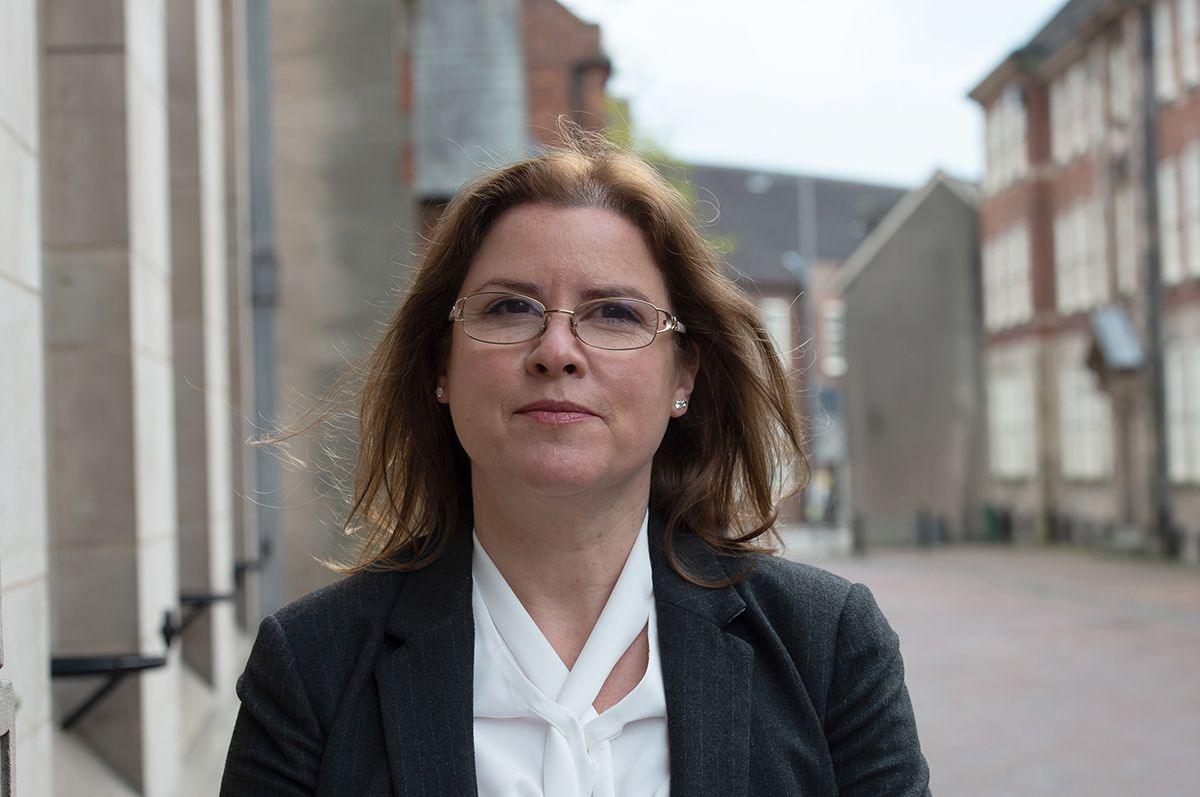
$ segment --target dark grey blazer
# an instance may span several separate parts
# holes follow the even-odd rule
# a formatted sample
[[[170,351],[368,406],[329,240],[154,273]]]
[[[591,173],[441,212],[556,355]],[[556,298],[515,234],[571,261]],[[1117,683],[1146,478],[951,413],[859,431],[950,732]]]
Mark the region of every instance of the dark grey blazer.
[[[673,795],[928,795],[929,770],[920,750],[896,637],[867,589],[816,568],[771,557],[758,558],[750,575],[732,588],[699,588],[675,575],[661,547],[662,525],[655,519],[650,530],[653,581],[668,719],[671,790]],[[221,795],[391,795],[440,797],[476,794],[472,731],[473,641],[470,534],[459,534],[439,559],[420,572],[360,574],[306,596],[264,620],[237,690],[242,702],[227,759]],[[736,571],[734,562],[711,553],[692,536],[680,536],[676,547],[693,572],[715,579]]]

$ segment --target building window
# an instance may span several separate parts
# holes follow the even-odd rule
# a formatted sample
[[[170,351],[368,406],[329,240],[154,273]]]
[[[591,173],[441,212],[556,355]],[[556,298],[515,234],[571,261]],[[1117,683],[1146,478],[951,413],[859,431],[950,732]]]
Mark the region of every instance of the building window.
[[[1102,125],[1097,125],[1092,106],[1100,101],[1085,59],[1080,59],[1050,84],[1050,114],[1052,157],[1056,162],[1066,163],[1089,149],[1092,136],[1102,134]]]
[[[1172,17],[1171,0],[1157,0],[1153,7],[1155,92],[1156,96],[1160,101],[1169,102],[1178,95],[1178,83],[1176,73],[1174,26]]]
[[[840,300],[826,300],[821,307],[822,335],[824,346],[822,361],[823,370],[828,376],[837,377],[844,375],[847,369],[845,354],[845,303]]]
[[[1114,193],[1115,237],[1117,280],[1119,292],[1127,296],[1135,292],[1137,283],[1137,273],[1138,253],[1136,243],[1137,222],[1135,188],[1131,185],[1124,185]]]
[[[1183,271],[1181,257],[1179,224],[1180,220],[1178,199],[1179,195],[1176,165],[1172,159],[1165,159],[1159,162],[1158,172],[1159,229],[1162,282],[1169,284],[1179,283],[1183,278]]]
[[[1131,119],[1133,111],[1132,77],[1133,71],[1128,39],[1122,39],[1113,44],[1109,51],[1108,69],[1110,113],[1114,121],[1124,123]]]
[[[1200,42],[1198,38],[1200,27],[1198,23],[1197,0],[1178,0],[1177,6],[1180,54],[1180,69],[1182,80],[1186,86],[1191,87],[1200,83]]]
[[[1027,371],[995,370],[989,375],[987,387],[989,443],[989,465],[993,477],[1009,479],[1033,476],[1035,460],[1035,424],[1033,382],[1031,373]]]
[[[1074,362],[1060,372],[1058,389],[1061,465],[1063,476],[1070,479],[1100,479],[1110,476],[1112,471],[1112,423],[1111,404],[1108,396],[1097,388],[1094,377],[1082,362]]]
[[[1030,250],[1028,230],[1025,224],[1018,224],[993,237],[984,247],[982,253],[985,327],[990,330],[1002,329],[1028,320],[1032,317],[1032,308],[1030,278]]]
[[[1168,468],[1171,481],[1177,483],[1200,482],[1200,339],[1192,339],[1188,345],[1176,339],[1168,341],[1164,348],[1164,365],[1165,397],[1168,431]]]
[[[788,299],[773,297],[760,299],[759,308],[765,325],[778,354],[785,368],[790,369],[792,357],[792,325],[791,304]]]
[[[1200,277],[1200,138],[1190,142],[1182,152],[1182,172],[1184,192],[1184,228],[1186,271],[1191,277]]]
[[[1090,308],[1108,301],[1109,295],[1107,256],[1107,226],[1104,221],[1104,207],[1100,197],[1077,202],[1058,213],[1054,222],[1054,262],[1057,306],[1060,313],[1072,313]]]
[[[1019,88],[1014,85],[1004,92],[994,104],[987,109],[985,116],[985,129],[987,156],[987,168],[986,187],[991,192],[998,191],[1025,176],[1028,165],[1026,147],[1027,116]]]

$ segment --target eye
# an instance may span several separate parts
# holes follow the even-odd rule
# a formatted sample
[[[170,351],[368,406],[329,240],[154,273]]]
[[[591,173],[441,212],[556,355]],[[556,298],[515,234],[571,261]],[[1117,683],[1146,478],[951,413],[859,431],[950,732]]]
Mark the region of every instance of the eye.
[[[601,300],[587,310],[586,317],[588,321],[610,325],[622,325],[631,324],[642,325],[646,323],[646,315],[641,302],[616,300]]]
[[[538,314],[537,308],[529,301],[520,297],[510,296],[498,299],[487,306],[485,313],[491,315],[513,315]]]

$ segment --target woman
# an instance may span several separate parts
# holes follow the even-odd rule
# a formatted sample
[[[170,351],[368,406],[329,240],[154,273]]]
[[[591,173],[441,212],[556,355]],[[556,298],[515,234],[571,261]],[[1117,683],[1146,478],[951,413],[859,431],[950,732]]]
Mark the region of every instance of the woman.
[[[773,526],[781,475],[803,468],[802,434],[784,372],[754,307],[724,274],[676,191],[643,161],[593,142],[583,142],[486,174],[462,189],[447,208],[406,296],[372,357],[361,404],[361,438],[351,523],[364,537],[363,554],[341,582],[301,599],[264,620],[238,690],[242,703],[226,766],[222,794],[571,795],[921,795],[929,790],[896,638],[865,587],[764,553],[758,540]]]

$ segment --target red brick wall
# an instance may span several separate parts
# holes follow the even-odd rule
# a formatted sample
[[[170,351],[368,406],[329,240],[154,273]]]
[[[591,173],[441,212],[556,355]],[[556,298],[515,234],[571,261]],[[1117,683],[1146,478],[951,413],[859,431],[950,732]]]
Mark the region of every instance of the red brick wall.
[[[607,124],[605,87],[610,71],[600,43],[599,26],[581,21],[554,0],[522,0],[521,19],[528,98],[528,116],[532,139],[544,145],[557,141],[556,120],[559,115],[568,115],[586,129],[601,129]]]
[[[1160,158],[1177,156],[1188,142],[1200,137],[1200,90],[1192,90],[1188,96],[1161,110],[1159,117],[1158,146]]]

